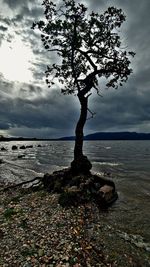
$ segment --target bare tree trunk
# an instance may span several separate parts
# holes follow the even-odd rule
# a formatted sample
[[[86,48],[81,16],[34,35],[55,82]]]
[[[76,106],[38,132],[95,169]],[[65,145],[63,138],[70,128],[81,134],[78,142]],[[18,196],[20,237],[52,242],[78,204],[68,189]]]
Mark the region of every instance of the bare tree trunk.
[[[92,166],[90,162],[87,158],[83,153],[83,139],[84,135],[83,132],[84,126],[86,122],[87,116],[88,102],[88,98],[83,95],[79,95],[78,97],[80,102],[81,107],[81,111],[79,119],[77,123],[76,129],[75,132],[76,139],[75,140],[74,155],[74,159],[72,163],[71,162],[71,167],[74,173],[88,173]]]
[[[74,159],[82,158],[83,154],[83,136],[84,138],[83,129],[86,121],[87,115],[87,105],[88,99],[83,96],[82,99],[80,96],[79,100],[81,105],[81,111],[79,119],[76,126],[75,134],[76,138],[75,140],[74,155]]]

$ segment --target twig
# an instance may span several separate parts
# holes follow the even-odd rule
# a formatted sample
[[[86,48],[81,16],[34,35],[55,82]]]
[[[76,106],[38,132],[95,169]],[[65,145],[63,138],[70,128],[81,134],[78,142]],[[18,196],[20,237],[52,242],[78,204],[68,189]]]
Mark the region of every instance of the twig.
[[[92,118],[93,118],[96,113],[91,111],[89,108],[87,109],[88,111],[91,115],[92,116],[86,119],[88,120]]]
[[[102,97],[104,96],[99,93],[99,88],[95,85],[94,84],[94,88],[96,91],[98,96]]]

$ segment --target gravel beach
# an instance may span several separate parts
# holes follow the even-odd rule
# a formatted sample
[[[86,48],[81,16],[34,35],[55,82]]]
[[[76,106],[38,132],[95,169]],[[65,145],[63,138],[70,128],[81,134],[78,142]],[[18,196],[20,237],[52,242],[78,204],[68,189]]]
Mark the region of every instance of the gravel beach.
[[[107,214],[110,210],[104,211],[100,211],[94,203],[89,203],[77,207],[65,209],[58,204],[58,194],[50,194],[42,190],[33,192],[28,189],[17,188],[4,192],[1,191],[0,196],[1,201],[0,206],[0,237],[1,241],[0,246],[0,266],[7,267],[55,267],[67,267],[72,266],[77,267],[81,266],[85,267],[108,266],[116,266],[123,267],[125,266],[146,267],[150,266],[150,247],[141,240],[138,239],[130,233],[124,233],[118,228],[116,219],[116,227],[112,227],[107,220]],[[1,183],[1,189],[5,186]]]

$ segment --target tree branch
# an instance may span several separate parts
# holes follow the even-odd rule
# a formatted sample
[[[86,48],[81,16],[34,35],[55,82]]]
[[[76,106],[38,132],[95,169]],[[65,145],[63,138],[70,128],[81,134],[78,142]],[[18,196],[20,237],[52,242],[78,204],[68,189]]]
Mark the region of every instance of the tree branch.
[[[98,96],[102,97],[104,96],[99,93],[99,88],[94,85],[95,86],[93,86],[96,91]]]
[[[91,93],[90,93],[85,97],[87,98],[91,95],[93,94]]]
[[[72,41],[72,49],[71,62],[71,66],[73,74],[73,76],[75,80],[76,86],[77,84],[78,93],[80,92],[80,88],[76,74],[74,61],[75,44],[77,37],[76,28],[77,20],[77,16],[75,16],[74,29],[74,31]]]
[[[93,118],[96,113],[91,111],[88,107],[87,109],[88,111],[91,115],[92,116],[86,119],[88,120],[90,119]]]
[[[57,49],[53,48],[55,49],[48,49],[48,51],[53,52],[62,52],[62,50],[61,49]]]
[[[100,56],[100,52],[96,51],[92,49],[89,50],[85,53],[90,54],[94,54]],[[114,60],[114,58],[112,57],[110,57],[106,55],[102,55],[101,57],[102,59],[106,58],[110,60]]]
[[[84,55],[94,69],[95,70],[97,70],[97,67],[92,60],[88,55],[87,52],[84,51],[80,49],[78,49],[79,52]]]
[[[81,81],[81,82],[85,84],[84,90],[83,88],[80,92],[80,93],[85,96],[93,87],[97,90],[98,93],[98,88],[95,86],[94,81],[95,76],[99,74],[104,75],[108,74],[108,73],[112,71],[108,69],[109,70],[103,69],[101,69],[97,70],[99,69],[96,70],[92,72],[89,75],[88,74],[86,78]]]

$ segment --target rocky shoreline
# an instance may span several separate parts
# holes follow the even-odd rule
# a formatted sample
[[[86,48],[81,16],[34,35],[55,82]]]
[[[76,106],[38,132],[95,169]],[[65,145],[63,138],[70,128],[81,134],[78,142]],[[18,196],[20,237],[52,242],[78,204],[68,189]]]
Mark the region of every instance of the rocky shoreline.
[[[0,248],[0,266],[7,267],[56,267],[67,267],[72,266],[76,267],[116,266],[122,267],[126,266],[141,267],[150,267],[149,248],[146,249],[143,244],[137,244],[126,238],[118,227],[116,217],[116,225],[114,229],[108,221],[106,224],[106,214],[110,211],[100,211],[94,202],[85,203],[77,206],[76,208],[72,207],[64,208],[58,202],[59,194],[55,193],[49,193],[43,189],[34,191],[30,189],[15,188],[0,193],[0,222],[1,220],[0,237],[1,241]],[[1,184],[2,189],[5,185]]]

